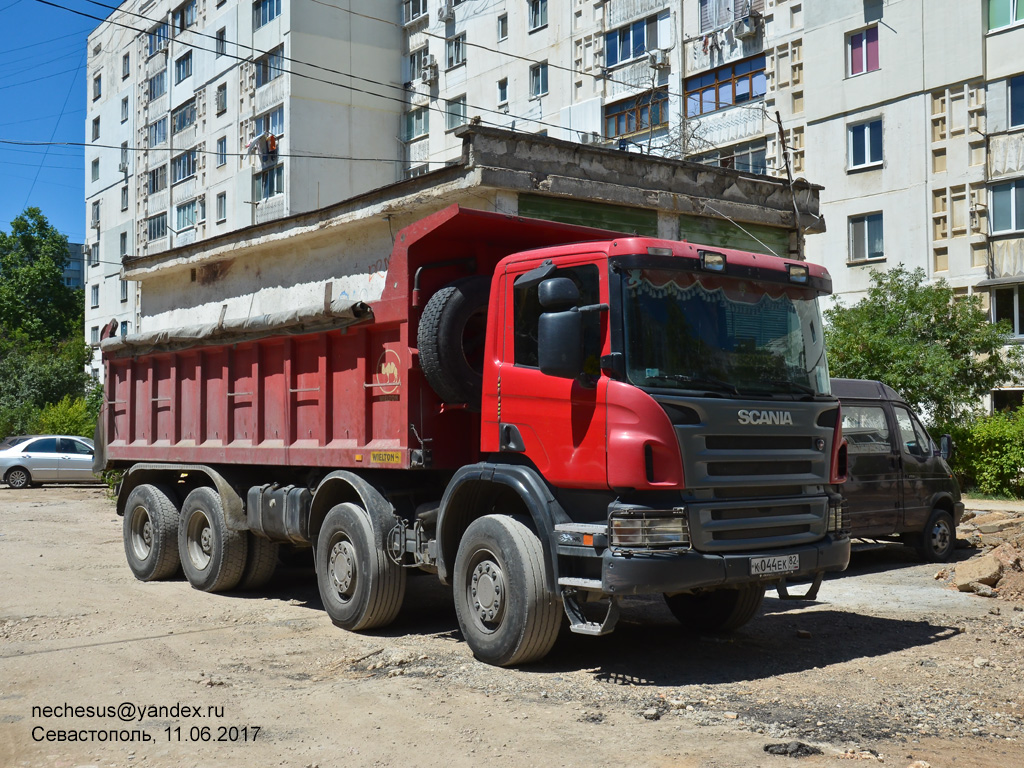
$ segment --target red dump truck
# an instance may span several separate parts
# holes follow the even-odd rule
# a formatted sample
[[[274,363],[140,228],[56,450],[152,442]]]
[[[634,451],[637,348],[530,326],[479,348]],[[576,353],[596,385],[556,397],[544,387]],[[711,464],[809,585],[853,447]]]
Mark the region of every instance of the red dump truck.
[[[817,299],[832,289],[827,270],[807,262],[450,207],[398,232],[379,301],[335,300],[282,313],[105,340],[106,406],[97,447],[99,465],[125,470],[117,501],[128,564],[139,580],[162,579],[182,571],[193,587],[207,592],[260,587],[273,576],[280,545],[312,547],[322,603],[334,624],[353,631],[385,626],[402,608],[407,569],[422,569],[451,585],[462,633],[477,658],[500,666],[537,661],[550,650],[566,617],[575,632],[600,635],[613,629],[623,596],[661,593],[681,623],[708,631],[733,629],[756,615],[768,583],[785,595],[792,578],[810,581],[812,597],[825,572],[843,570],[850,558],[839,493],[846,462],[838,400],[831,396]]]

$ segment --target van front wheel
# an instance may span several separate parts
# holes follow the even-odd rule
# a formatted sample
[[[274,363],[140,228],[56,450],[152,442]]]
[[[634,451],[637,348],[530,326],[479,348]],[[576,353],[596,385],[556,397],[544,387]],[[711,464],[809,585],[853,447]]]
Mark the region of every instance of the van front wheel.
[[[947,562],[951,557],[955,547],[956,533],[951,515],[943,509],[934,509],[931,514],[921,534],[916,535],[912,544],[922,559],[928,562]]]

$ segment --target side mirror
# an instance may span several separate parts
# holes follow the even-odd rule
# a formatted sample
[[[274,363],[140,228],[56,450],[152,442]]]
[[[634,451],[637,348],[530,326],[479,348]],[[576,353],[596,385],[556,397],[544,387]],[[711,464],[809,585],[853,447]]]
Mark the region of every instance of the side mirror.
[[[945,434],[940,437],[940,445],[939,454],[944,460],[949,461],[952,459],[954,452],[954,442],[950,434]]]
[[[574,308],[578,305],[580,298],[579,289],[571,279],[563,277],[559,278],[548,278],[538,285],[538,300],[542,308],[547,312],[560,312]]]
[[[539,317],[538,336],[538,356],[539,368],[544,374],[562,378],[578,378],[583,371],[583,331],[582,316],[574,307],[565,311],[545,312]]]

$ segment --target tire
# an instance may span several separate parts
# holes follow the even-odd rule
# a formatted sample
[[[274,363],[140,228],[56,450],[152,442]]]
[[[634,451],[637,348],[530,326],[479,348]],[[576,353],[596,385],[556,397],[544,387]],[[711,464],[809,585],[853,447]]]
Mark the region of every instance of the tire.
[[[201,486],[188,494],[182,506],[178,528],[178,549],[183,571],[192,588],[207,592],[217,592],[229,590],[237,586],[244,572],[248,549],[248,531],[231,531],[228,527],[219,494],[211,488]]]
[[[245,568],[238,584],[239,590],[254,590],[264,587],[272,578],[278,565],[279,543],[255,535],[250,532],[248,536],[248,551]]]
[[[350,631],[367,630],[386,626],[394,620],[400,609],[405,595],[406,571],[376,545],[371,521],[365,509],[351,503],[342,503],[332,508],[324,520],[317,539],[316,560],[317,582],[324,607],[335,625]]]
[[[725,633],[735,630],[748,622],[759,612],[765,592],[765,585],[761,583],[752,583],[733,588],[725,588],[693,594],[665,595],[666,604],[677,620],[688,630],[700,632]]]
[[[927,562],[948,562],[952,555],[955,548],[956,534],[952,516],[945,510],[936,508],[932,512],[921,534],[915,536],[912,542],[920,557]]]
[[[9,470],[5,478],[6,484],[12,489],[24,489],[30,487],[32,483],[31,475],[28,470],[21,467],[15,467]]]
[[[177,542],[179,512],[169,493],[158,485],[144,484],[136,487],[130,492],[126,501],[123,519],[123,539],[127,562],[136,579],[146,582],[166,579],[176,574],[180,564]]]
[[[474,276],[454,282],[435,293],[426,304],[418,328],[417,341],[421,368],[429,384],[444,402],[455,404],[464,403],[476,408],[480,406],[483,382],[483,357],[490,278],[486,276]]]
[[[454,600],[461,632],[478,660],[497,666],[523,665],[540,660],[551,650],[559,634],[563,613],[561,605],[546,588],[544,554],[540,540],[525,524],[505,515],[488,515],[471,522],[460,543],[454,570]]]

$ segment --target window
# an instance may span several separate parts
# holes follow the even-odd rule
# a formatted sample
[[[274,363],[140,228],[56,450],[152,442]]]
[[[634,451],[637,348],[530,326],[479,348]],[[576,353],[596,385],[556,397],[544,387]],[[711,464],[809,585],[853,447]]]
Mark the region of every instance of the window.
[[[403,15],[404,23],[408,23],[422,16],[427,13],[427,0],[405,0],[403,3]]]
[[[881,212],[867,215],[853,217],[849,218],[849,262],[854,263],[884,258],[883,237],[883,221]]]
[[[425,107],[410,110],[406,115],[406,140],[413,140],[421,137],[427,135],[429,128],[429,110]]]
[[[90,343],[94,345],[99,345],[99,326],[93,326],[90,331]]]
[[[688,118],[705,114],[737,104],[741,104],[763,97],[766,89],[765,66],[765,56],[757,56],[685,80],[685,98]]]
[[[175,37],[196,22],[196,0],[191,0],[172,12],[172,33]]]
[[[100,117],[95,117],[92,122],[92,140],[95,141],[100,138]]]
[[[147,183],[149,195],[157,192],[161,191],[167,187],[167,166],[163,165],[155,169],[149,171]]]
[[[884,409],[880,406],[845,405],[842,409],[842,432],[848,443],[848,451],[851,455],[872,454],[890,454],[892,450],[890,439],[890,434]]]
[[[503,78],[497,82],[497,99],[498,105],[506,104],[508,101],[508,78]]]
[[[282,74],[283,59],[283,46],[279,46],[264,56],[256,60],[255,64],[256,68],[256,83],[257,87],[262,86],[277,78]]]
[[[253,7],[253,26],[255,30],[281,15],[281,0],[255,0]]]
[[[217,138],[216,147],[216,163],[218,167],[226,165],[227,159],[226,137]]]
[[[91,180],[95,182],[99,180],[99,162],[98,158],[91,161]]]
[[[538,297],[538,284],[514,287],[514,362],[515,366],[538,367],[539,361],[537,340],[539,320],[542,310]],[[600,303],[599,284],[599,270],[595,264],[559,269],[556,276],[570,278],[577,286],[581,295],[577,307]],[[591,312],[583,315],[585,357],[596,357],[600,355],[601,336],[600,331],[600,313]]]
[[[128,334],[128,321],[121,321],[120,326],[120,336],[123,337]]]
[[[216,57],[220,57],[224,55],[226,51],[226,28],[222,28],[217,30],[215,38],[215,47]]]
[[[893,409],[899,429],[901,440],[901,447],[904,454],[917,457],[934,455],[935,449],[930,437],[918,420],[907,408],[894,405]]]
[[[1010,25],[1024,20],[1024,0],[988,0],[988,29],[992,30]]]
[[[176,225],[175,230],[179,232],[185,229],[193,227],[196,222],[196,200],[192,200],[176,207]]]
[[[223,83],[217,86],[215,94],[215,106],[217,115],[223,114],[227,109],[227,83]]]
[[[99,305],[99,284],[93,284],[90,289],[90,304],[91,308],[97,308]]]
[[[128,237],[127,232],[121,232],[119,239],[120,256],[123,257],[127,255],[128,244]],[[121,280],[122,286],[121,290],[122,296],[122,301],[126,301],[126,291],[124,287],[125,281]]]
[[[121,122],[123,123],[127,121],[129,116],[129,101],[128,97],[124,97],[121,102]]]
[[[428,47],[425,46],[409,53],[409,81],[418,79],[427,65],[428,55]]]
[[[464,95],[452,100],[446,101],[446,129],[451,130],[466,123],[467,119],[467,111],[466,96]]]
[[[1024,231],[1024,178],[1012,182],[992,186],[992,213],[991,217],[993,234],[1005,232]]]
[[[130,53],[125,53],[122,58],[122,79],[125,79],[129,77],[131,72],[130,57]]]
[[[121,210],[124,211],[128,209],[128,186],[121,186]]]
[[[283,194],[283,165],[278,165],[255,175],[254,176],[254,188],[253,192],[255,199],[266,199],[274,195]]]
[[[548,21],[547,19],[548,5],[547,0],[529,0],[529,28],[531,31],[539,29],[547,25]]]
[[[147,85],[147,96],[150,101],[164,94],[167,88],[167,70],[162,70],[149,79]]]
[[[879,68],[878,26],[873,26],[859,32],[853,33],[847,36],[848,66],[848,74],[851,76],[878,70]]]
[[[667,88],[659,88],[653,92],[649,92],[608,105],[604,108],[605,136],[609,138],[626,135],[656,127],[667,125],[668,119],[668,99]]]
[[[500,14],[497,19],[497,38],[499,42],[508,38],[508,14]]]
[[[878,119],[869,122],[848,126],[848,170],[880,165],[883,159],[882,150],[882,120]]]
[[[1018,285],[1002,288],[998,288],[993,291],[992,304],[993,322],[999,322],[1004,321],[1008,323],[1013,334],[1017,336],[1024,336],[1024,286]]]
[[[542,63],[530,67],[530,98],[538,97],[548,93],[548,67],[547,63]]]
[[[190,51],[175,61],[175,84],[179,84],[185,79],[191,76],[192,72],[192,52]]]
[[[1011,128],[1024,126],[1024,75],[1019,75],[1008,80],[1009,100],[1009,124]]]
[[[196,123],[196,106],[195,99],[191,99],[171,113],[172,134],[175,134]]]
[[[148,55],[151,56],[162,50],[166,49],[168,38],[168,28],[166,24],[160,24],[148,33]]]
[[[216,195],[216,217],[218,222],[226,221],[226,193],[223,192]]]
[[[666,45],[670,43],[669,20],[669,11],[664,11],[658,14],[650,16],[614,30],[606,34],[605,45],[605,66],[610,67],[643,56],[649,51],[660,48],[659,38],[665,38],[663,42]]]
[[[147,219],[147,228],[148,240],[151,241],[165,237],[167,233],[166,224],[166,213],[162,213]]]
[[[696,162],[719,167],[734,169],[740,171],[763,174],[767,173],[766,158],[766,141],[759,141],[721,149],[692,158]]]
[[[264,133],[273,134],[280,137],[284,132],[284,111],[283,104],[274,109],[257,117],[255,121],[255,132],[257,136]]]
[[[736,20],[746,18],[750,11],[762,12],[764,8],[764,0],[700,0],[699,6],[700,16],[700,32],[702,33],[717,29],[730,24]]]
[[[171,162],[171,184],[177,183],[194,175],[196,170],[196,150],[192,149],[182,153],[173,158]]]
[[[150,147],[166,142],[167,138],[167,118],[164,117],[151,124],[148,128],[148,139]]]
[[[102,78],[99,74],[94,77],[93,82],[93,90],[92,97],[94,101],[101,97],[102,89]]]
[[[450,69],[466,63],[466,35],[464,33],[446,41],[447,68]]]

